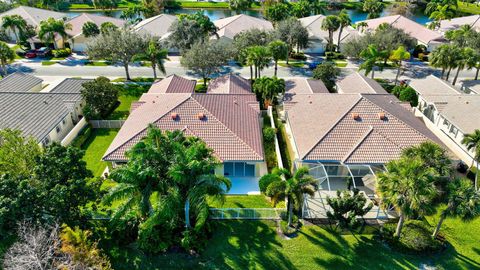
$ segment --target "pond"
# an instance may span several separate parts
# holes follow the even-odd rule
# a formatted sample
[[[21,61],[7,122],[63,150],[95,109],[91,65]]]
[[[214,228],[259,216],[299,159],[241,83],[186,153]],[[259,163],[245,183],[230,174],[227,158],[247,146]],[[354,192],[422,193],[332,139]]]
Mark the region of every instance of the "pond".
[[[201,11],[206,15],[213,21],[219,19],[235,15],[238,13],[227,9],[166,9],[164,13],[173,14],[191,14],[196,12]],[[359,10],[347,10],[351,18],[353,23],[363,20],[367,19],[367,13]],[[425,24],[430,21],[427,16],[420,12],[411,15],[410,18],[415,21],[421,24]],[[123,12],[120,10],[116,11],[108,12],[90,11],[86,11],[86,13],[89,13],[102,15],[106,15],[119,18]],[[263,17],[262,12],[257,10],[250,10],[243,13],[255,17]],[[67,11],[68,17],[74,17],[82,13],[81,12],[75,11]],[[339,12],[339,10],[328,10],[327,15],[331,14],[335,14]],[[389,10],[385,9],[382,14],[382,16],[389,16]]]

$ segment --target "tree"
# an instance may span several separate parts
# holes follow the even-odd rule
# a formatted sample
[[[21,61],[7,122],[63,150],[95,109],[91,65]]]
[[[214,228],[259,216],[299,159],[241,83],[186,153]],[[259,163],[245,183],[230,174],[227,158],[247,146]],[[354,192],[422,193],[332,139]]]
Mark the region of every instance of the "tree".
[[[477,63],[477,53],[472,49],[467,47],[462,49],[461,48],[460,55],[456,58],[456,62],[454,64],[457,68],[454,79],[453,80],[452,85],[455,85],[457,81],[460,70],[462,70],[466,68],[470,69],[476,65]]]
[[[229,0],[229,9],[235,11],[240,12],[249,9],[253,3],[253,1],[251,0]]]
[[[267,107],[271,105],[279,94],[285,92],[285,83],[284,79],[280,79],[276,77],[262,77],[257,79],[256,79],[253,85],[253,89],[256,94],[261,97],[262,101],[264,102],[264,106]]]
[[[314,192],[318,189],[317,184],[319,182],[309,175],[309,171],[307,167],[301,167],[292,175],[287,169],[280,169],[276,172],[284,176],[287,180],[276,181],[272,182],[267,188],[266,195],[270,197],[274,205],[275,206],[282,198],[288,198],[288,226],[292,226],[293,208],[301,210],[301,207],[304,200],[304,193],[314,197]]]
[[[286,3],[277,3],[270,6],[268,6],[264,9],[265,17],[270,21],[274,23],[277,23],[281,21],[285,20],[290,17],[290,5]]]
[[[101,76],[92,81],[89,81],[82,84],[83,88],[81,92],[82,97],[85,102],[84,113],[85,117],[89,119],[100,119],[108,115],[117,104],[118,100],[118,89],[112,84],[108,78]]]
[[[367,49],[363,50],[360,55],[364,60],[364,61],[360,66],[359,70],[365,70],[365,74],[366,76],[371,72],[372,76],[371,76],[373,80],[374,76],[375,67],[378,66],[377,63],[382,57],[383,52],[382,52],[378,50],[376,45],[369,45]]]
[[[450,50],[450,46],[446,44],[443,44],[434,49],[431,53],[429,59],[430,57],[430,64],[434,67],[440,68],[442,69],[441,73],[441,77],[443,80],[446,71],[450,64],[450,55],[449,57]]]
[[[116,25],[111,22],[107,22],[109,21],[102,23],[100,26],[100,33],[103,35],[111,31],[119,30],[118,29],[118,27]]]
[[[335,51],[333,37],[334,32],[338,30],[340,26],[340,21],[338,16],[334,15],[328,15],[322,22],[321,29],[327,31],[328,31],[328,41],[327,50],[330,51]]]
[[[340,13],[339,13],[337,17],[339,22],[339,29],[337,47],[337,49],[340,53],[340,46],[342,37],[342,33],[344,28],[350,26],[352,23],[351,19],[348,13],[345,9],[342,9]]]
[[[272,33],[264,30],[256,29],[252,29],[243,31],[238,34],[234,37],[232,45],[234,52],[234,56],[235,60],[244,65],[246,61],[248,48],[254,46],[266,46],[272,41]]]
[[[480,155],[480,129],[476,129],[473,133],[467,134],[466,134],[462,140],[462,142],[466,147],[469,151],[473,151],[474,153],[474,157],[472,162],[477,162],[476,163],[475,185],[475,189],[478,189],[478,177],[480,173],[479,169]]]
[[[432,235],[433,238],[436,238],[443,222],[447,217],[455,217],[460,218],[463,222],[467,222],[472,220],[480,215],[480,194],[472,184],[470,180],[466,179],[457,179],[448,184],[448,193],[447,206],[441,213],[440,218],[434,231]]]
[[[250,67],[251,71],[251,77],[252,75],[252,66],[254,66],[255,70],[255,79],[261,77],[261,71],[270,64],[272,58],[270,52],[266,46],[252,46],[247,49],[247,63]]]
[[[399,95],[399,99],[402,101],[404,101],[409,102],[412,107],[416,107],[418,104],[418,95],[414,89],[410,87],[407,87],[401,91]]]
[[[227,44],[221,41],[215,40],[209,41],[201,41],[193,45],[191,49],[187,51],[183,55],[180,62],[182,66],[193,71],[195,73],[201,76],[203,80],[203,84],[206,88],[206,83],[210,76],[217,72],[219,72],[223,65],[227,65],[231,55],[229,48]]]
[[[321,80],[329,90],[333,92],[334,90],[335,85],[337,77],[340,75],[340,70],[333,62],[329,61],[322,63],[316,67],[313,71],[313,73],[312,77],[317,80]]]
[[[165,75],[166,73],[165,67],[164,64],[165,60],[168,59],[168,50],[163,48],[162,47],[159,41],[154,38],[151,38],[148,44],[145,55],[148,60],[150,61],[152,69],[153,69],[154,79],[157,79],[157,75],[156,71],[157,67],[158,69],[161,73]]]
[[[137,56],[144,52],[147,46],[147,39],[139,33],[131,31],[125,28],[120,29],[112,29],[106,32],[102,32],[102,34],[96,37],[87,44],[86,50],[89,57],[94,58],[107,59],[113,62],[120,62],[123,66],[125,70],[127,80],[130,80],[129,65],[133,60],[135,56]]]
[[[309,43],[309,37],[307,29],[295,18],[289,18],[279,22],[276,28],[275,33],[276,38],[285,42],[288,46],[289,50],[289,55],[295,47],[297,50],[304,49],[308,47]],[[287,63],[288,65],[288,58]]]
[[[462,25],[457,29],[445,31],[445,38],[462,48],[466,47],[470,37],[475,34],[475,30],[473,29],[471,25]]]
[[[161,0],[142,0],[140,5],[141,7],[142,12],[145,18],[149,18],[159,14],[163,13],[163,10],[167,1]]]
[[[2,70],[3,76],[6,76],[8,73],[7,68],[7,64],[8,64],[15,59],[15,53],[5,42],[1,42],[0,40],[0,63]]]
[[[73,26],[69,23],[67,23],[62,19],[57,20],[51,17],[41,22],[40,23],[38,35],[41,40],[46,43],[53,43],[54,47],[57,48],[57,44],[55,40],[56,36],[60,36],[62,40],[61,45],[64,46],[65,44],[65,40],[68,36],[67,30],[71,30]]]
[[[429,141],[425,141],[418,145],[405,148],[402,152],[402,156],[409,158],[419,158],[423,162],[425,167],[434,169],[436,173],[439,177],[450,179],[452,175],[453,171],[452,164],[446,150],[437,144],[433,142]]]
[[[96,9],[109,10],[113,10],[113,9],[118,7],[119,1],[117,0],[93,0],[93,4]]]
[[[401,46],[397,49],[395,50],[390,53],[390,59],[398,65],[397,73],[395,79],[395,85],[397,85],[401,70],[402,66],[402,61],[405,61],[410,59],[410,54],[408,51],[407,52],[403,46]]]
[[[402,159],[390,161],[386,165],[386,171],[382,172],[377,175],[377,185],[376,189],[382,199],[382,203],[385,207],[394,206],[399,213],[400,216],[394,236],[399,238],[401,233],[405,219],[414,215],[422,215],[431,213],[434,208],[432,201],[437,195],[437,190],[434,183],[435,183],[436,172],[431,168],[425,168],[424,163],[418,158],[400,158]]]
[[[455,0],[432,0],[427,3],[425,11],[425,14],[428,15],[432,14],[434,11],[438,10],[439,7],[446,6],[453,10],[457,9],[458,5],[458,2]]]
[[[93,22],[86,22],[82,27],[82,32],[85,37],[94,37],[100,34],[100,30],[98,26]]]
[[[171,33],[168,38],[168,43],[171,48],[176,48],[183,52],[190,49],[195,43],[201,42],[207,39],[211,35],[216,34],[216,27],[207,17],[201,13],[195,13],[197,14],[185,16],[185,15],[180,16],[178,20],[171,25],[169,30]]]
[[[290,11],[291,15],[297,18],[301,18],[310,16],[312,12],[312,6],[309,0],[301,0],[297,2],[292,2],[290,3],[291,5]]]
[[[448,20],[454,18],[456,15],[456,10],[451,7],[453,6],[448,5],[444,5],[442,6],[437,6],[435,10],[431,13],[429,17],[433,22],[429,23],[428,28],[432,29],[436,29],[439,25],[440,27],[440,22],[443,20]]]
[[[341,191],[337,189],[337,197],[327,197],[327,202],[333,211],[327,211],[327,216],[330,221],[334,221],[338,227],[352,231],[357,228],[361,224],[357,217],[362,217],[366,214],[372,209],[373,205],[371,202],[367,204],[367,197],[360,193],[359,189],[353,189],[353,191],[347,190]]]
[[[0,140],[1,144],[0,151],[0,171],[3,174],[7,174],[10,176],[21,176],[26,177],[30,175],[30,170],[36,165],[36,158],[40,155],[41,151],[37,141],[32,137],[24,137],[20,130],[4,129],[0,131]]]
[[[6,29],[10,29],[14,34],[15,35],[17,44],[19,43],[21,34],[27,26],[27,22],[19,15],[15,14],[13,15],[8,15],[3,17],[2,20],[2,28]]]
[[[274,61],[275,66],[274,71],[274,76],[277,76],[278,65],[278,61],[281,60],[286,60],[288,57],[288,45],[284,42],[280,40],[276,40],[269,43],[268,46],[269,51]]]
[[[383,9],[383,4],[381,1],[375,0],[365,0],[363,4],[363,11],[367,12],[368,14],[367,19],[371,19],[378,18],[380,15]]]

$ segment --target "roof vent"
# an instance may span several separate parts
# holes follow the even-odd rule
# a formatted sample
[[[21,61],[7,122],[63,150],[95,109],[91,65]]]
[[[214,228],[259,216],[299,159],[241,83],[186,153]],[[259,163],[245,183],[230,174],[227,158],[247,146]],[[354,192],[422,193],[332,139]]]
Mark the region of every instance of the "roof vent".
[[[205,114],[201,112],[202,113],[198,113],[197,116],[199,120],[204,120],[206,118]]]
[[[380,120],[386,120],[386,116],[385,113],[381,112],[377,114],[379,115],[378,116]]]
[[[171,113],[171,116],[172,120],[176,121],[178,118],[178,114],[176,113]]]
[[[359,119],[360,121],[360,115],[357,113],[352,113],[352,117],[353,119],[358,121]]]

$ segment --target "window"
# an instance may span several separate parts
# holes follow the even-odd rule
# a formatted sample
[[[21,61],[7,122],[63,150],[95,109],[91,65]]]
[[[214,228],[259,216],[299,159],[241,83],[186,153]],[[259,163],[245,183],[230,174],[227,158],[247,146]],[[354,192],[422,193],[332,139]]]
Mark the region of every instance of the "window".
[[[456,137],[458,132],[458,129],[453,125],[451,125],[449,132],[455,136],[453,137]]]
[[[233,176],[234,174],[234,167],[233,163],[229,162],[225,162],[227,163],[224,163],[224,176]]]
[[[42,142],[43,145],[46,146],[50,143],[50,140],[48,136],[47,137],[46,136]]]
[[[61,129],[60,125],[59,124],[56,128],[56,132],[59,133],[60,133]]]
[[[226,162],[222,165],[224,165],[224,176],[239,177],[251,177],[255,176],[255,165],[253,164],[247,164],[244,162]]]
[[[63,125],[65,125],[66,121],[66,119],[63,119],[62,122]]]
[[[255,165],[251,164],[245,164],[245,176],[251,177],[255,176]]]

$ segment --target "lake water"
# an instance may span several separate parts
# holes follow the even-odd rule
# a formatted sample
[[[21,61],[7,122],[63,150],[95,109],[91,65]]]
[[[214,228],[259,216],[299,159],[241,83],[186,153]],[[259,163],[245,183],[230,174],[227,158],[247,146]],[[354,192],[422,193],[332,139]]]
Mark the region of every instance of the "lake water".
[[[235,15],[238,13],[227,9],[167,9],[164,13],[173,14],[189,14],[201,11],[206,15],[213,21],[219,19]],[[347,10],[351,18],[353,23],[367,19],[367,13],[359,10]],[[428,17],[422,13],[411,14],[410,18],[415,21],[421,24],[425,24],[430,21]],[[122,12],[122,11],[105,12],[91,11],[86,11],[86,13],[90,13],[102,15],[106,15],[119,18]],[[262,11],[250,10],[243,13],[255,17],[262,17]],[[72,12],[67,11],[66,13],[71,17],[74,17],[82,13],[80,12]],[[340,10],[329,10],[326,15],[338,13]],[[384,10],[381,16],[389,16],[388,10]]]

